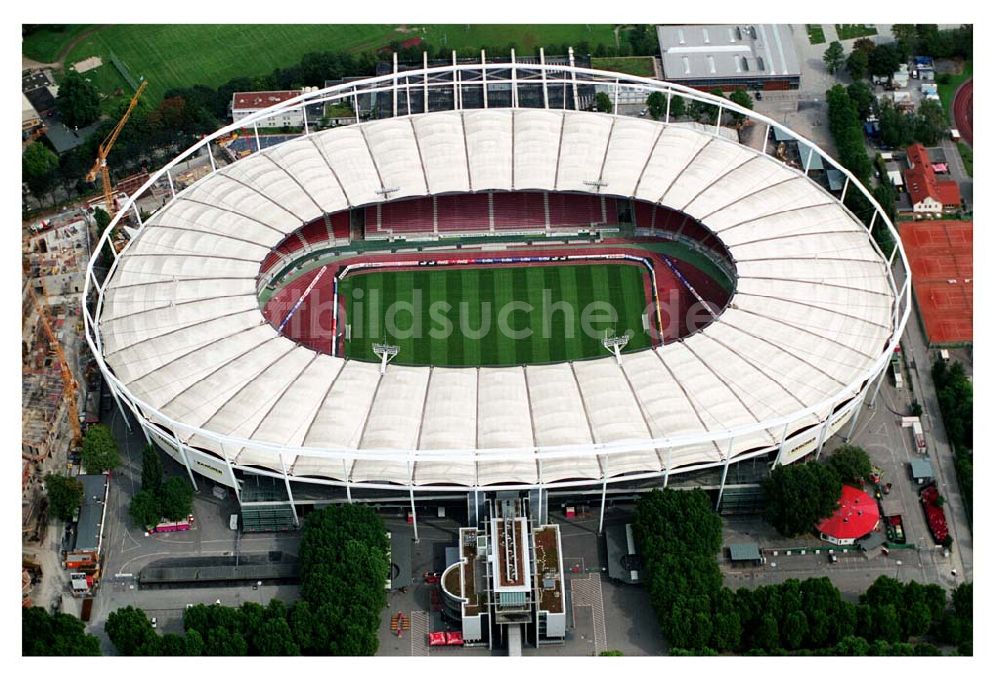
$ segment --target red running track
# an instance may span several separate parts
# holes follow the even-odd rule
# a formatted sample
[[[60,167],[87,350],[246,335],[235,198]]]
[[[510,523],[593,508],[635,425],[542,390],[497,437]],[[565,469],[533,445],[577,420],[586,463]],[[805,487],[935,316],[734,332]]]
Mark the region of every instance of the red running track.
[[[973,80],[971,79],[961,85],[957,91],[953,101],[953,115],[956,126],[962,138],[971,146],[973,145]]]

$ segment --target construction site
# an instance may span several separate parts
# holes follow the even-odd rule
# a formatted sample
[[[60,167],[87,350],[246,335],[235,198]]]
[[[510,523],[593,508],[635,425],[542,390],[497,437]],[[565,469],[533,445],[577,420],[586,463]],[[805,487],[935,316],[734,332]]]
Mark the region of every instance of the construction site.
[[[90,229],[94,221],[84,210],[72,209],[30,224],[25,230],[22,242],[23,279],[22,284],[22,530],[25,547],[51,552],[51,540],[62,537],[48,529],[48,513],[43,478],[49,473],[76,475],[80,473],[78,447],[84,425],[97,421],[100,401],[100,376],[92,357],[84,347],[79,299],[89,255]],[[43,564],[24,568],[22,583],[29,585],[40,577]],[[25,594],[23,598],[29,604],[32,596]]]
[[[99,146],[97,159],[85,178],[90,182],[100,181],[102,191],[96,200],[24,223],[22,233],[22,535],[23,541],[22,606],[41,605],[57,609],[71,582],[72,596],[89,598],[100,574],[101,546],[109,480],[109,475],[83,475],[80,450],[86,426],[99,422],[103,382],[96,362],[86,346],[81,301],[93,239],[99,235],[95,215],[98,204],[111,216],[119,210],[114,195],[137,190],[149,176],[144,172],[128,177],[113,186],[106,158],[148,83],[142,82],[116,126]],[[44,478],[49,474],[78,478],[84,496],[71,524],[50,523]],[[116,253],[123,243],[119,238],[111,241]]]

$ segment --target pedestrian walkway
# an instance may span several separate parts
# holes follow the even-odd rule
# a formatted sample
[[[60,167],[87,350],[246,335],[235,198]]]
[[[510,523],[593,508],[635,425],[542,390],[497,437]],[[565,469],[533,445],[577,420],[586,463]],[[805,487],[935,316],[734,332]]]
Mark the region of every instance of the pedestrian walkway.
[[[571,579],[571,588],[573,596],[574,615],[577,608],[590,607],[593,615],[594,641],[594,651],[598,654],[607,650],[607,642],[602,587],[600,575],[592,573],[586,578],[577,578]]]
[[[411,639],[411,656],[428,656],[429,652],[427,635],[429,631],[429,616],[427,612],[423,611],[413,611],[411,627],[412,628]]]

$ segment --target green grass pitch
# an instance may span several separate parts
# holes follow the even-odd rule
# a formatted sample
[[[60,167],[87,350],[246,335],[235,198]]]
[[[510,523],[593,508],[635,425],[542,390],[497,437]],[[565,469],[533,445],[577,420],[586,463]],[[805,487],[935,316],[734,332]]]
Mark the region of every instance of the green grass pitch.
[[[155,106],[169,88],[200,84],[216,87],[237,76],[255,77],[296,65],[306,53],[320,51],[373,51],[388,46],[390,42],[419,37],[434,49],[499,48],[515,43],[520,53],[528,54],[547,44],[617,44],[615,26],[610,24],[543,24],[533,25],[481,24],[429,24],[425,25],[365,24],[110,24],[93,26],[71,25],[60,31],[43,29],[27,37],[22,46],[22,53],[35,60],[50,61],[71,45],[65,62],[71,64],[91,56],[101,56],[107,64],[112,49],[136,78],[143,75],[150,83],[145,99]]]
[[[608,355],[601,341],[607,331],[632,335],[626,352],[649,347],[652,341],[644,328],[646,270],[634,265],[593,264],[552,266],[463,268],[441,267],[426,270],[382,271],[349,275],[339,287],[345,315],[339,325],[350,324],[351,340],[344,340],[344,355],[349,358],[370,361],[376,360],[371,344],[384,341],[401,347],[394,364],[453,366],[498,366],[568,361]],[[529,303],[533,310],[508,312],[505,325],[516,331],[530,330],[530,337],[507,336],[498,327],[504,307],[513,302]],[[583,331],[584,310],[593,302],[605,302],[615,309],[618,322],[611,322],[605,312],[591,315],[592,332]],[[394,302],[412,303],[416,311],[389,312]],[[552,310],[546,313],[545,291]],[[445,319],[451,323],[452,331],[447,332]]]

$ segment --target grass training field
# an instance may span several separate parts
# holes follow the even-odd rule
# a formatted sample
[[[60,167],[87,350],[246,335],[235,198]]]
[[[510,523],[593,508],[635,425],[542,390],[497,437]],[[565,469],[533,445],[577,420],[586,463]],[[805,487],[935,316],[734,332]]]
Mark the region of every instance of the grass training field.
[[[957,74],[949,73],[935,73],[935,81],[938,85],[938,93],[942,107],[949,121],[954,123],[952,105],[955,94],[960,86],[973,75],[973,63],[971,60],[964,62],[962,72]]]
[[[607,329],[616,335],[632,334],[626,352],[649,347],[652,342],[643,327],[646,270],[635,265],[595,264],[520,267],[438,268],[424,270],[382,271],[350,275],[339,286],[347,316],[340,321],[350,324],[351,340],[344,340],[344,356],[373,362],[372,343],[384,341],[401,347],[396,364],[451,366],[513,365],[564,361],[608,355],[601,341]],[[617,311],[618,321],[613,323],[605,311],[590,314],[591,337],[583,329],[584,309],[594,301],[607,303]],[[415,311],[387,312],[395,301],[412,303]],[[511,309],[512,301],[530,305],[532,310]],[[509,328],[518,334],[507,335],[499,329],[501,319]],[[566,303],[573,310],[563,312]],[[531,334],[519,339],[528,329]]]
[[[503,47],[513,42],[522,54],[548,44],[590,44],[592,49],[602,42],[609,46],[616,45],[615,26],[610,24],[477,25],[455,24],[410,25],[378,24],[337,24],[333,25],[273,24],[268,25],[240,24],[218,25],[213,24],[143,25],[122,24],[93,26],[72,25],[61,31],[39,30],[23,42],[22,53],[36,60],[51,61],[76,38],[83,35],[66,56],[66,63],[70,64],[92,56],[101,56],[107,64],[109,51],[113,50],[136,78],[143,76],[150,81],[147,95],[151,101],[158,101],[169,88],[201,84],[216,87],[237,76],[259,76],[297,64],[305,53],[318,51],[371,51],[418,36],[435,50],[445,47],[453,49],[491,47]]]
[[[877,29],[874,25],[860,24],[835,24],[837,35],[839,40],[848,40],[856,38],[873,36],[877,34]]]

